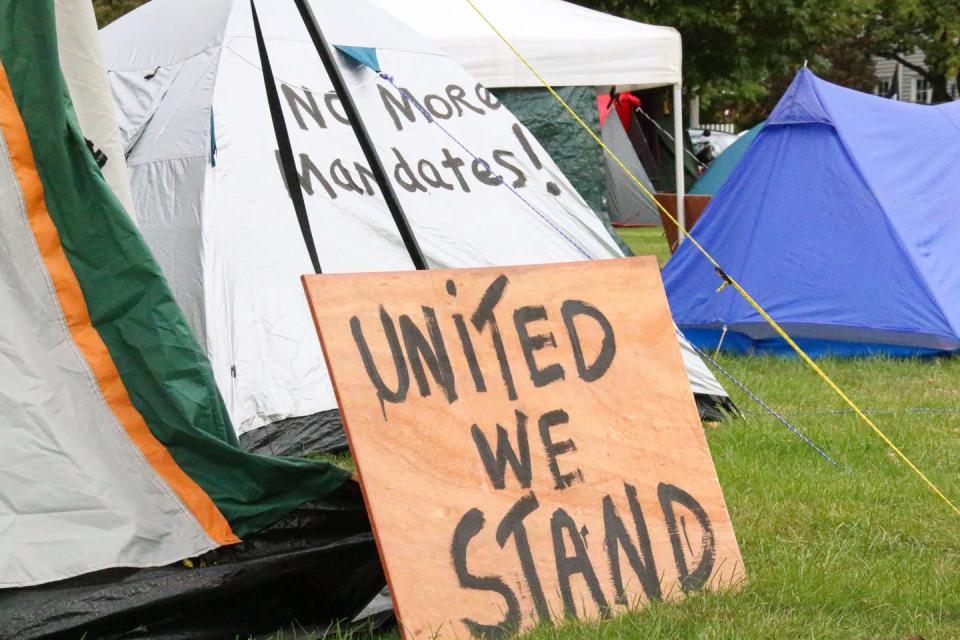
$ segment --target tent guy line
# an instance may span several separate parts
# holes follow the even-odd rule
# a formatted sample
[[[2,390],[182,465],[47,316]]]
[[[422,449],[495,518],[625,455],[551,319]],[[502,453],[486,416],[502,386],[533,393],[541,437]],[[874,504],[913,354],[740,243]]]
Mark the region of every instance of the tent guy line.
[[[793,426],[723,367],[696,346],[692,345],[694,350],[734,383],[759,405],[823,457],[836,466],[836,461],[808,438],[798,429]],[[454,142],[472,157],[483,164],[487,170],[491,170],[488,162],[474,153],[441,124],[437,119],[432,117],[420,103],[402,87],[396,83],[395,77],[381,70],[380,77],[387,81],[404,97],[409,97],[411,102],[424,116],[427,120],[438,127]],[[576,247],[590,260],[595,259],[561,230],[550,223],[536,207],[528,201],[515,189],[499,176],[501,183],[505,186],[528,207],[536,213]]]
[[[642,109],[636,109],[635,111],[641,115],[652,124],[671,141],[675,142],[674,136],[664,128]],[[688,156],[703,170],[707,169],[708,165],[704,164],[697,156],[687,149],[685,145],[683,147],[684,153]]]
[[[833,464],[839,465],[834,459],[799,430],[788,422],[784,417],[768,405],[741,382],[730,372],[720,365],[717,361],[695,345],[692,345],[694,350],[706,361],[710,363],[713,367],[729,379],[761,407],[765,410],[766,413],[772,416],[824,458]],[[754,412],[744,411],[744,413],[755,415],[766,415],[761,412]]]
[[[466,145],[457,138],[435,118],[406,90],[398,85],[395,81],[395,77],[385,72],[380,72],[379,76],[388,82],[404,97],[409,98],[411,102],[429,122],[435,125],[448,137],[475,160],[482,164],[488,172],[493,173],[490,163],[470,150]],[[589,260],[596,259],[587,250],[573,239],[560,228],[549,220],[545,215],[523,196],[499,174],[495,174],[501,185],[505,186],[510,192],[518,198],[541,219],[545,222]]]
[[[813,360],[743,287],[738,281],[727,274],[713,257],[678,221],[662,204],[655,200],[659,209],[677,228],[680,235],[688,239],[699,252],[711,263],[725,283],[731,285],[743,298],[797,354],[876,434],[928,487],[928,488],[960,517],[960,509],[905,454]],[[477,14],[496,34],[503,42],[571,116],[632,180],[643,191],[652,198],[654,197],[642,183],[564,100],[522,54],[489,19],[473,0],[465,0]]]

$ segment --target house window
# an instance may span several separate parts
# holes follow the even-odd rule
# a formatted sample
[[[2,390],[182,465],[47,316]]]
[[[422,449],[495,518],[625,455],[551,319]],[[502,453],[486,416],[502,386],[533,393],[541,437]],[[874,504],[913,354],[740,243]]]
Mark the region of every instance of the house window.
[[[882,97],[886,97],[890,93],[891,83],[889,80],[880,80],[875,88],[875,94]]]
[[[960,91],[958,91],[958,85],[955,83],[950,86],[950,95],[952,99],[956,99],[959,97],[958,94]]]
[[[915,78],[913,81],[913,92],[914,102],[918,103],[927,104],[931,103],[932,95],[932,89],[929,81],[924,78]]]

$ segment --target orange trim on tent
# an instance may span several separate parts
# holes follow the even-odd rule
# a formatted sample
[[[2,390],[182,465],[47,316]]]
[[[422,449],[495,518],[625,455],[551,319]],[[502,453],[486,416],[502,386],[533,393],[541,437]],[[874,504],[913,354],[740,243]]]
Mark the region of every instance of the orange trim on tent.
[[[156,473],[165,481],[194,516],[210,538],[221,545],[241,542],[208,494],[186,473],[181,469],[165,446],[153,435],[144,419],[134,406],[107,347],[92,324],[81,287],[61,245],[59,234],[46,206],[43,186],[35,162],[25,125],[16,104],[4,67],[0,62],[0,129],[6,141],[18,183],[23,194],[28,220],[43,260],[50,275],[72,337],[95,377],[103,397],[131,440],[144,456]]]

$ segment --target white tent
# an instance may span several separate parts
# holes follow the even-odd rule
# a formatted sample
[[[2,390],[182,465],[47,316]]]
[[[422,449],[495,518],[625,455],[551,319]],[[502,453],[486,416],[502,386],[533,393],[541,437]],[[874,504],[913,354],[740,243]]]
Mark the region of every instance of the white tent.
[[[682,63],[681,35],[675,29],[628,20],[559,0],[472,0],[483,14],[544,78],[552,86],[595,86],[605,90],[614,85],[621,91],[672,85],[677,193],[683,194]],[[374,4],[404,21],[447,53],[488,88],[515,87],[541,87],[541,83],[466,0],[371,0]],[[677,200],[681,225],[684,217],[682,197]]]
[[[673,28],[645,24],[617,17],[560,0],[474,0],[475,4],[491,22],[552,86],[618,86],[622,91],[678,84],[681,80],[682,55],[680,34]],[[466,0],[372,0],[374,4],[405,22],[446,52],[488,88],[542,86],[536,78]]]
[[[285,419],[335,410],[336,403],[298,277],[313,270],[275,157],[277,146],[247,0],[210,0],[199,13],[193,0],[153,0],[101,31],[128,154],[138,223],[209,356],[235,426],[242,433]],[[365,49],[384,74],[342,58],[339,63],[431,267],[461,267],[565,261],[619,256],[620,252],[599,221],[528,132],[467,72],[415,32],[361,0],[349,3],[315,0],[311,3],[331,43]],[[261,21],[299,171],[320,262],[325,272],[409,270],[409,259],[293,2],[262,1]],[[688,347],[684,354],[700,394],[725,395],[721,387]],[[432,122],[396,88],[403,87],[432,114]]]

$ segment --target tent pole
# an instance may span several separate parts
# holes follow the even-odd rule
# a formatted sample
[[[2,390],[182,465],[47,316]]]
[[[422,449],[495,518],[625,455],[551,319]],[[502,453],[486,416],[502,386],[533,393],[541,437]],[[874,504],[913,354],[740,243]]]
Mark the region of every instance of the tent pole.
[[[309,4],[306,0],[293,0],[301,17],[327,73],[341,102],[347,117],[394,220],[409,256],[417,270],[428,269],[424,256],[373,144],[344,80],[341,72],[334,59],[332,50],[322,32]]]
[[[291,143],[282,112],[280,100],[254,0],[249,1],[266,94],[275,136],[277,142],[284,182],[295,211],[305,245],[315,273],[320,275],[322,271],[302,191],[302,185],[296,169]]]
[[[684,239],[683,229],[686,229],[685,210],[684,150],[684,143],[682,111],[682,82],[677,82],[673,87],[673,103],[675,170],[676,176],[675,189],[677,198],[676,203],[677,220],[681,229],[678,229],[677,242],[678,247]]]

